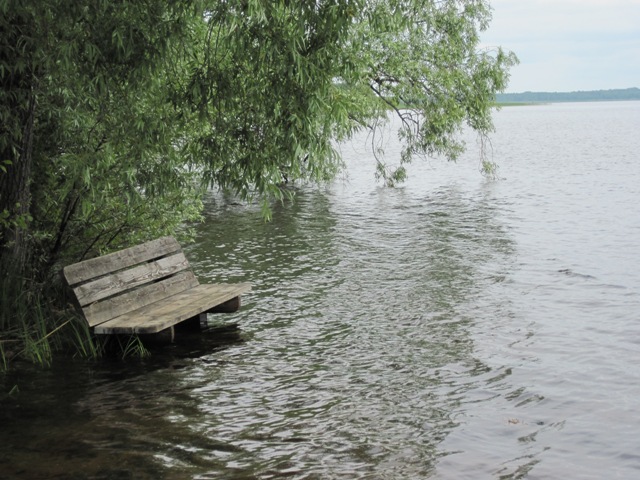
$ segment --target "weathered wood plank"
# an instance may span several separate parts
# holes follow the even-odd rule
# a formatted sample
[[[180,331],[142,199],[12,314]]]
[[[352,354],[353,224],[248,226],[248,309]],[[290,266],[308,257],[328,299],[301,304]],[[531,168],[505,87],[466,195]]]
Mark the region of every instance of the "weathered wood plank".
[[[88,260],[65,267],[63,271],[66,279],[70,286],[74,286],[78,284],[97,277],[169,254],[176,252],[181,251],[181,247],[173,237],[164,237],[149,242],[103,256]]]
[[[141,334],[156,333],[213,308],[251,290],[250,284],[205,284],[186,290],[149,305],[127,313],[96,326],[93,331],[97,334]]]
[[[199,283],[192,271],[187,270],[167,278],[161,281],[142,286],[133,290],[111,298],[89,304],[83,308],[84,315],[88,323],[92,327],[119,316],[154,303],[172,295],[197,286]]]
[[[140,286],[169,276],[190,268],[188,261],[182,252],[151,262],[146,263],[127,270],[123,270],[118,272],[81,285],[74,289],[79,304],[83,307],[97,301],[122,293]]]

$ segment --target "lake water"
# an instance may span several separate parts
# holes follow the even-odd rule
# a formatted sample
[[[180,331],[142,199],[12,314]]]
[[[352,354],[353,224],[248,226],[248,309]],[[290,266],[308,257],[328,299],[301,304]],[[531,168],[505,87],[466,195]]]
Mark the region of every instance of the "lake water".
[[[514,106],[496,112],[491,154],[500,167],[498,179],[487,179],[478,172],[478,147],[471,135],[468,153],[455,164],[432,159],[410,165],[408,182],[395,189],[381,187],[373,178],[374,166],[365,136],[341,147],[348,166],[347,173],[327,188],[298,187],[295,204],[274,205],[273,222],[263,223],[258,209],[212,193],[207,203],[207,219],[187,253],[202,281],[249,281],[254,285],[239,314],[211,317],[212,322],[239,323],[241,332],[190,337],[143,362],[114,360],[91,365],[60,359],[50,370],[20,369],[0,379],[5,389],[18,384],[18,392],[3,399],[0,411],[0,478],[59,479],[468,479],[640,479],[640,108],[640,102]],[[391,163],[398,148],[390,131],[384,147]]]

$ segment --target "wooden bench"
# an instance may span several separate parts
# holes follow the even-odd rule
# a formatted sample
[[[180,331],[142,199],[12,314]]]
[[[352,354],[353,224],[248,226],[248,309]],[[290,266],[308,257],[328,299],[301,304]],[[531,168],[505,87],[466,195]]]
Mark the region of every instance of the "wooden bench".
[[[172,237],[164,237],[140,245],[65,267],[63,272],[89,325],[96,334],[155,334],[169,331],[173,339],[173,326],[188,320],[200,322],[201,316],[209,312],[233,312],[240,308],[240,296],[251,289],[250,284],[199,284],[178,242]]]

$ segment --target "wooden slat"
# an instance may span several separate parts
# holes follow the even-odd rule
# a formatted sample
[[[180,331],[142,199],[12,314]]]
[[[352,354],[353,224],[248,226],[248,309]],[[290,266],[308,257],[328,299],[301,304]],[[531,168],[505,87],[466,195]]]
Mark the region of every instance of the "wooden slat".
[[[71,265],[64,268],[64,275],[70,286],[74,286],[78,284],[97,277],[169,254],[176,252],[181,251],[181,247],[173,237],[165,237],[99,257]]]
[[[123,270],[111,275],[109,275],[79,286],[74,289],[79,304],[83,307],[95,302],[130,290],[144,284],[153,282],[160,279],[177,273],[184,270],[189,269],[189,264],[183,253],[179,253],[148,263],[143,264],[127,270]]]
[[[94,330],[95,334],[141,334],[156,333],[197,315],[249,291],[252,287],[248,284],[219,284],[209,285],[197,285],[193,288],[168,297],[155,303],[125,314],[96,326]]]
[[[192,271],[187,270],[165,279],[161,281],[142,286],[138,288],[120,295],[87,305],[83,309],[84,314],[87,321],[91,327],[132,311],[146,306],[170,296],[194,287],[200,284]]]

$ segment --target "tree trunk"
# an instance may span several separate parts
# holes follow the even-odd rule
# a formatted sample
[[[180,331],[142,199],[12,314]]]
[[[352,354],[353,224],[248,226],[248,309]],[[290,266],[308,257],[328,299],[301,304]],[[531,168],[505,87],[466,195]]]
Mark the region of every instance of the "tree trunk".
[[[31,177],[33,134],[36,102],[35,94],[31,88],[27,107],[24,111],[22,126],[22,133],[17,156],[7,152],[3,152],[2,159],[12,159],[12,164],[6,166],[7,172],[0,174],[0,212],[7,211],[9,214],[6,225],[0,225],[0,264],[5,272],[10,270],[16,273],[21,274],[25,272],[29,261],[28,224],[31,199],[30,181]]]

